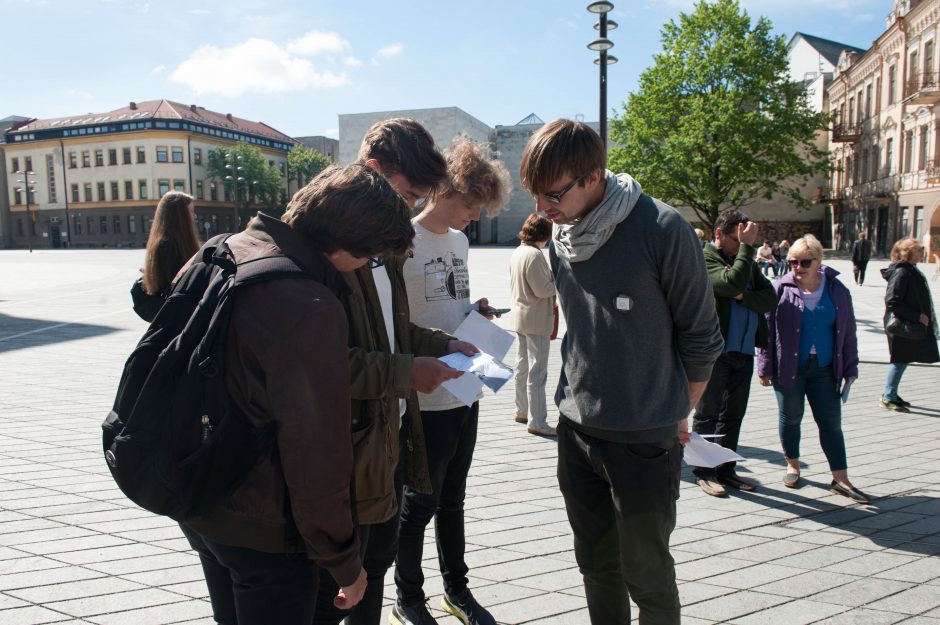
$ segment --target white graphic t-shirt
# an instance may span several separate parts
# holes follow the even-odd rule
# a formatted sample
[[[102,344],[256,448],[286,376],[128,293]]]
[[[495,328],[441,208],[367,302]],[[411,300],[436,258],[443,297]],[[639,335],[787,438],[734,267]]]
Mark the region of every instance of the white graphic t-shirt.
[[[469,290],[469,275],[467,264],[469,245],[468,239],[462,232],[452,229],[442,235],[433,233],[417,223],[413,223],[416,233],[414,241],[413,257],[405,262],[403,269],[412,322],[419,326],[439,329],[451,333],[462,323],[472,308]],[[418,393],[421,410],[446,410],[465,405],[442,387],[429,394]]]

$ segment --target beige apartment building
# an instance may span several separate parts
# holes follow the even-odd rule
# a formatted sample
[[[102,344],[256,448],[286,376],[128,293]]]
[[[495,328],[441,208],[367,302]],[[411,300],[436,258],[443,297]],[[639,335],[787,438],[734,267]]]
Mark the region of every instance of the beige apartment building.
[[[860,231],[867,231],[879,255],[886,255],[896,239],[908,236],[922,238],[928,247],[928,256],[940,252],[940,109],[940,49],[940,0],[895,0],[886,22],[886,30],[864,54],[846,50],[840,57],[834,80],[826,90],[835,118],[830,145],[833,168],[823,199],[834,227],[833,247],[848,250]]]
[[[288,195],[287,155],[297,141],[264,124],[166,100],[135,102],[114,111],[51,119],[34,119],[5,132],[5,177],[9,206],[7,243],[15,247],[55,248],[64,246],[97,247],[144,246],[158,199],[169,190],[180,190],[195,196],[198,229],[203,236],[240,229],[235,193],[245,198],[245,190],[209,177],[206,167],[209,153],[216,148],[232,146],[241,141],[258,147],[272,165],[279,168],[283,177],[282,200]],[[32,192],[26,197],[27,180]]]

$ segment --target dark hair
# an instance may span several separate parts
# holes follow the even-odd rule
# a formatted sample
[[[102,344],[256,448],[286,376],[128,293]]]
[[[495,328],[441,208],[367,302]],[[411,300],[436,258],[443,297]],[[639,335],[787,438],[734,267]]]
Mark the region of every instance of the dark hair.
[[[401,118],[394,118],[376,123],[366,133],[359,151],[358,162],[363,163],[370,159],[378,161],[385,175],[396,173],[403,175],[411,184],[429,187],[434,190],[447,179],[447,171],[444,158],[434,145],[434,140],[425,128],[413,119]]]
[[[198,232],[188,206],[193,202],[193,197],[183,192],[171,191],[162,196],[157,206],[147,243],[142,279],[144,291],[149,294],[159,294],[166,293],[179,270],[200,248]]]
[[[520,179],[524,188],[532,194],[536,195],[546,192],[566,174],[578,177],[583,177],[599,169],[603,170],[606,165],[606,153],[603,142],[598,134],[586,124],[565,119],[557,119],[543,126],[530,138],[525,148],[520,167]]]
[[[524,244],[532,245],[550,239],[552,232],[552,221],[537,213],[532,213],[526,220],[518,234],[520,241]]]
[[[730,233],[739,224],[747,224],[750,220],[745,214],[735,209],[727,209],[720,213],[714,224],[714,229],[719,229],[726,234]]]
[[[415,234],[411,221],[410,209],[403,199],[380,173],[362,164],[354,164],[346,167],[331,166],[321,172],[293,196],[282,218],[291,228],[308,236],[321,251],[328,253],[342,249],[359,258],[387,254],[402,255],[409,249]]]

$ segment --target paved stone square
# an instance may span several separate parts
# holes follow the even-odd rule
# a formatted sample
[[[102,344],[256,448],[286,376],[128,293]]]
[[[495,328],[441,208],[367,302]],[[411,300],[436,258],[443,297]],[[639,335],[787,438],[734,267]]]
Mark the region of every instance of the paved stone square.
[[[150,624],[213,623],[199,564],[173,521],[144,512],[126,500],[110,479],[100,450],[100,424],[109,409],[124,361],[146,326],[130,309],[129,289],[143,258],[143,250],[0,251],[0,623],[7,625],[52,623]],[[887,263],[872,261],[866,286],[853,286],[848,261],[834,260],[855,297],[862,365],[843,419],[852,481],[877,499],[864,507],[827,492],[829,474],[809,413],[804,421],[804,487],[796,491],[782,487],[784,463],[776,432],[776,405],[771,391],[754,384],[739,451],[748,458],[740,471],[763,482],[761,489],[719,500],[702,494],[684,468],[678,523],[673,539],[685,623],[784,624],[940,623],[940,366],[910,366],[902,384],[903,396],[915,405],[911,414],[896,414],[878,407],[888,354],[881,326],[884,284],[877,271]],[[578,624],[589,623],[564,508],[554,475],[556,449],[553,440],[528,435],[513,419],[512,387],[481,401],[481,425],[466,507],[471,588],[502,624]],[[508,302],[508,248],[471,249],[471,284],[474,297],[486,296],[498,307]],[[441,589],[430,530],[424,559],[430,605],[443,624],[457,622],[439,610]],[[549,392],[553,392],[560,362],[555,341],[550,362]],[[395,593],[389,575],[385,591],[389,606]],[[932,281],[934,302],[940,304],[940,281]]]

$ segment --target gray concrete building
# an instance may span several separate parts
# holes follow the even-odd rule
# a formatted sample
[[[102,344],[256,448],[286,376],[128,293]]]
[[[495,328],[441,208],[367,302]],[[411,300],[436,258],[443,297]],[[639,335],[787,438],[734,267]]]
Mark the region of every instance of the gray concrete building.
[[[339,161],[339,140],[329,137],[318,135],[316,136],[294,137],[294,139],[304,146],[318,152],[331,159],[334,164]]]

